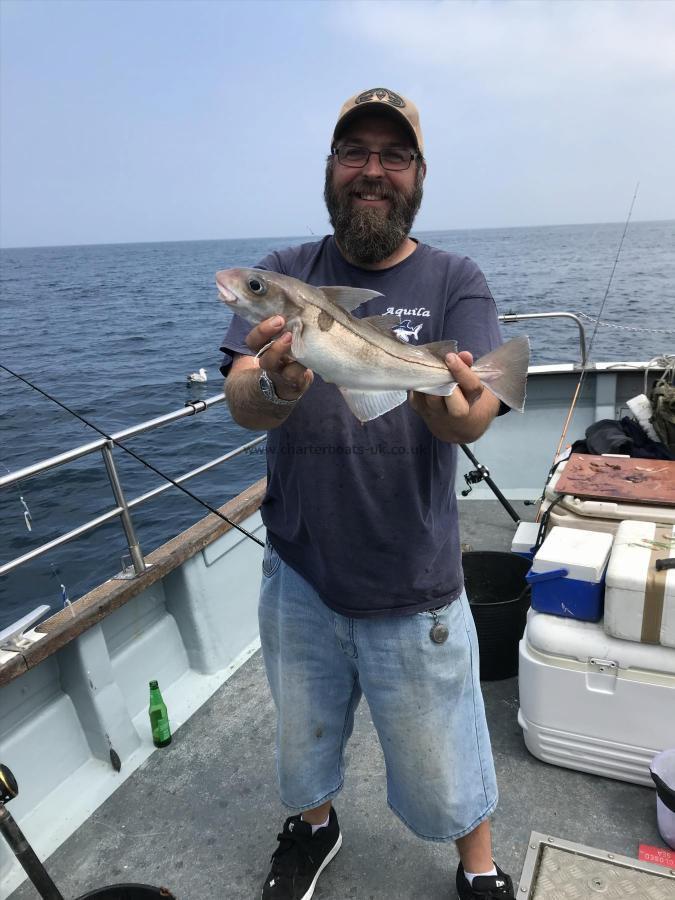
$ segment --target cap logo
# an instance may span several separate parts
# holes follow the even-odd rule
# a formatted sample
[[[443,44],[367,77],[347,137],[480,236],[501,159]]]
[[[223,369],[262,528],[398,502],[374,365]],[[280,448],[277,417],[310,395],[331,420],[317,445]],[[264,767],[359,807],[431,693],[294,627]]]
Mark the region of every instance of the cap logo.
[[[397,94],[387,89],[381,88],[376,88],[361,93],[354,101],[355,105],[369,102],[376,98],[381,101],[385,101],[397,108],[402,108],[406,105],[404,100]]]

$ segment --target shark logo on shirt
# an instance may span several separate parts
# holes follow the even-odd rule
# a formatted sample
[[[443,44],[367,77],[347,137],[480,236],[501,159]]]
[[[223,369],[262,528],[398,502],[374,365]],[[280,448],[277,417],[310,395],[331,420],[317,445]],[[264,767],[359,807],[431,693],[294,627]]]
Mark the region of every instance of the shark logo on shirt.
[[[423,323],[413,326],[410,320],[400,321],[399,325],[393,327],[392,330],[395,335],[401,340],[407,343],[413,338],[417,341],[419,333],[423,325]]]

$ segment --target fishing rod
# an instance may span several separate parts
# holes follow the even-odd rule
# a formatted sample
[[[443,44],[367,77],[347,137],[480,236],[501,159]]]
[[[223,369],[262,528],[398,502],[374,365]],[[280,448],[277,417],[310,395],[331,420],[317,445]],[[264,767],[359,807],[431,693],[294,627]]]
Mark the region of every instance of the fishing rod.
[[[106,439],[152,471],[160,477],[171,484],[199,504],[262,547],[265,545],[261,540],[218,510],[166,474],[135,452],[117,440],[80,414],[23,376],[1,363],[0,368],[19,380],[78,419]]]
[[[513,520],[519,525],[521,518],[493,480],[487,467],[481,463],[465,444],[459,444],[460,447],[476,468],[463,476],[468,487],[460,492],[462,496],[466,497],[471,493],[474,484],[478,484],[484,480],[502,506]]]
[[[567,433],[568,428],[584,381],[594,341],[597,334],[605,304],[607,300],[631,217],[639,187],[639,182],[637,182],[615,258],[610,274],[607,286],[596,318],[594,327],[585,357],[583,361],[579,379],[563,429],[555,455],[554,460],[558,457]]]
[[[585,357],[582,361],[581,371],[553,460],[549,473],[548,480],[551,478],[557,462],[584,382],[590,359],[592,347],[597,334],[603,312],[610,290],[619,259],[639,188],[639,182],[637,182],[616,254],[602,301],[596,318],[594,327]],[[540,522],[541,508],[536,517],[536,522]]]

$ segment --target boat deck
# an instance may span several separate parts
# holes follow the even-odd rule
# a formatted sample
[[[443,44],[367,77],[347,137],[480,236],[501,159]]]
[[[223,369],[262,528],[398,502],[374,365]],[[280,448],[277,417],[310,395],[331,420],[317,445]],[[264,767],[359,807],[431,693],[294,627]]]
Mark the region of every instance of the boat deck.
[[[237,671],[175,735],[171,746],[153,754],[47,861],[48,870],[66,898],[74,898],[93,888],[116,882],[138,882],[167,886],[180,900],[257,899],[285,812],[278,801],[273,753],[275,717],[259,652]],[[532,830],[636,858],[639,843],[662,844],[656,829],[654,792],[650,789],[555,767],[536,760],[526,751],[517,721],[518,689],[516,678],[483,684],[501,797],[493,822],[495,853],[500,865],[518,881]],[[344,838],[344,848],[322,876],[314,896],[318,899],[381,900],[423,898],[449,900],[455,897],[453,882],[457,858],[455,847],[417,840],[387,808],[383,759],[365,701],[357,713],[354,734],[348,748],[347,786],[336,802]],[[514,525],[495,501],[462,501],[463,541],[476,549],[502,549],[509,545]],[[39,895],[26,882],[11,895],[11,900],[32,900]],[[528,518],[533,517],[533,508],[513,503]]]

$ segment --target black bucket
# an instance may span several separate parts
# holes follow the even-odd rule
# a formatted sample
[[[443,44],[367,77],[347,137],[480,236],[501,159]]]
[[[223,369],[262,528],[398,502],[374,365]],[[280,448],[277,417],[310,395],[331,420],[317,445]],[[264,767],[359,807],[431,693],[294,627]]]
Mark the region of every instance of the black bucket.
[[[480,680],[499,680],[515,676],[518,672],[518,645],[525,627],[527,611],[530,603],[530,592],[525,577],[531,565],[530,561],[513,553],[490,551],[464,552],[462,557],[466,590],[477,631],[480,653]]]
[[[160,888],[139,884],[119,884],[97,889],[82,896],[77,900],[157,900],[157,898],[164,898],[164,900],[175,900],[174,896],[167,888]]]

